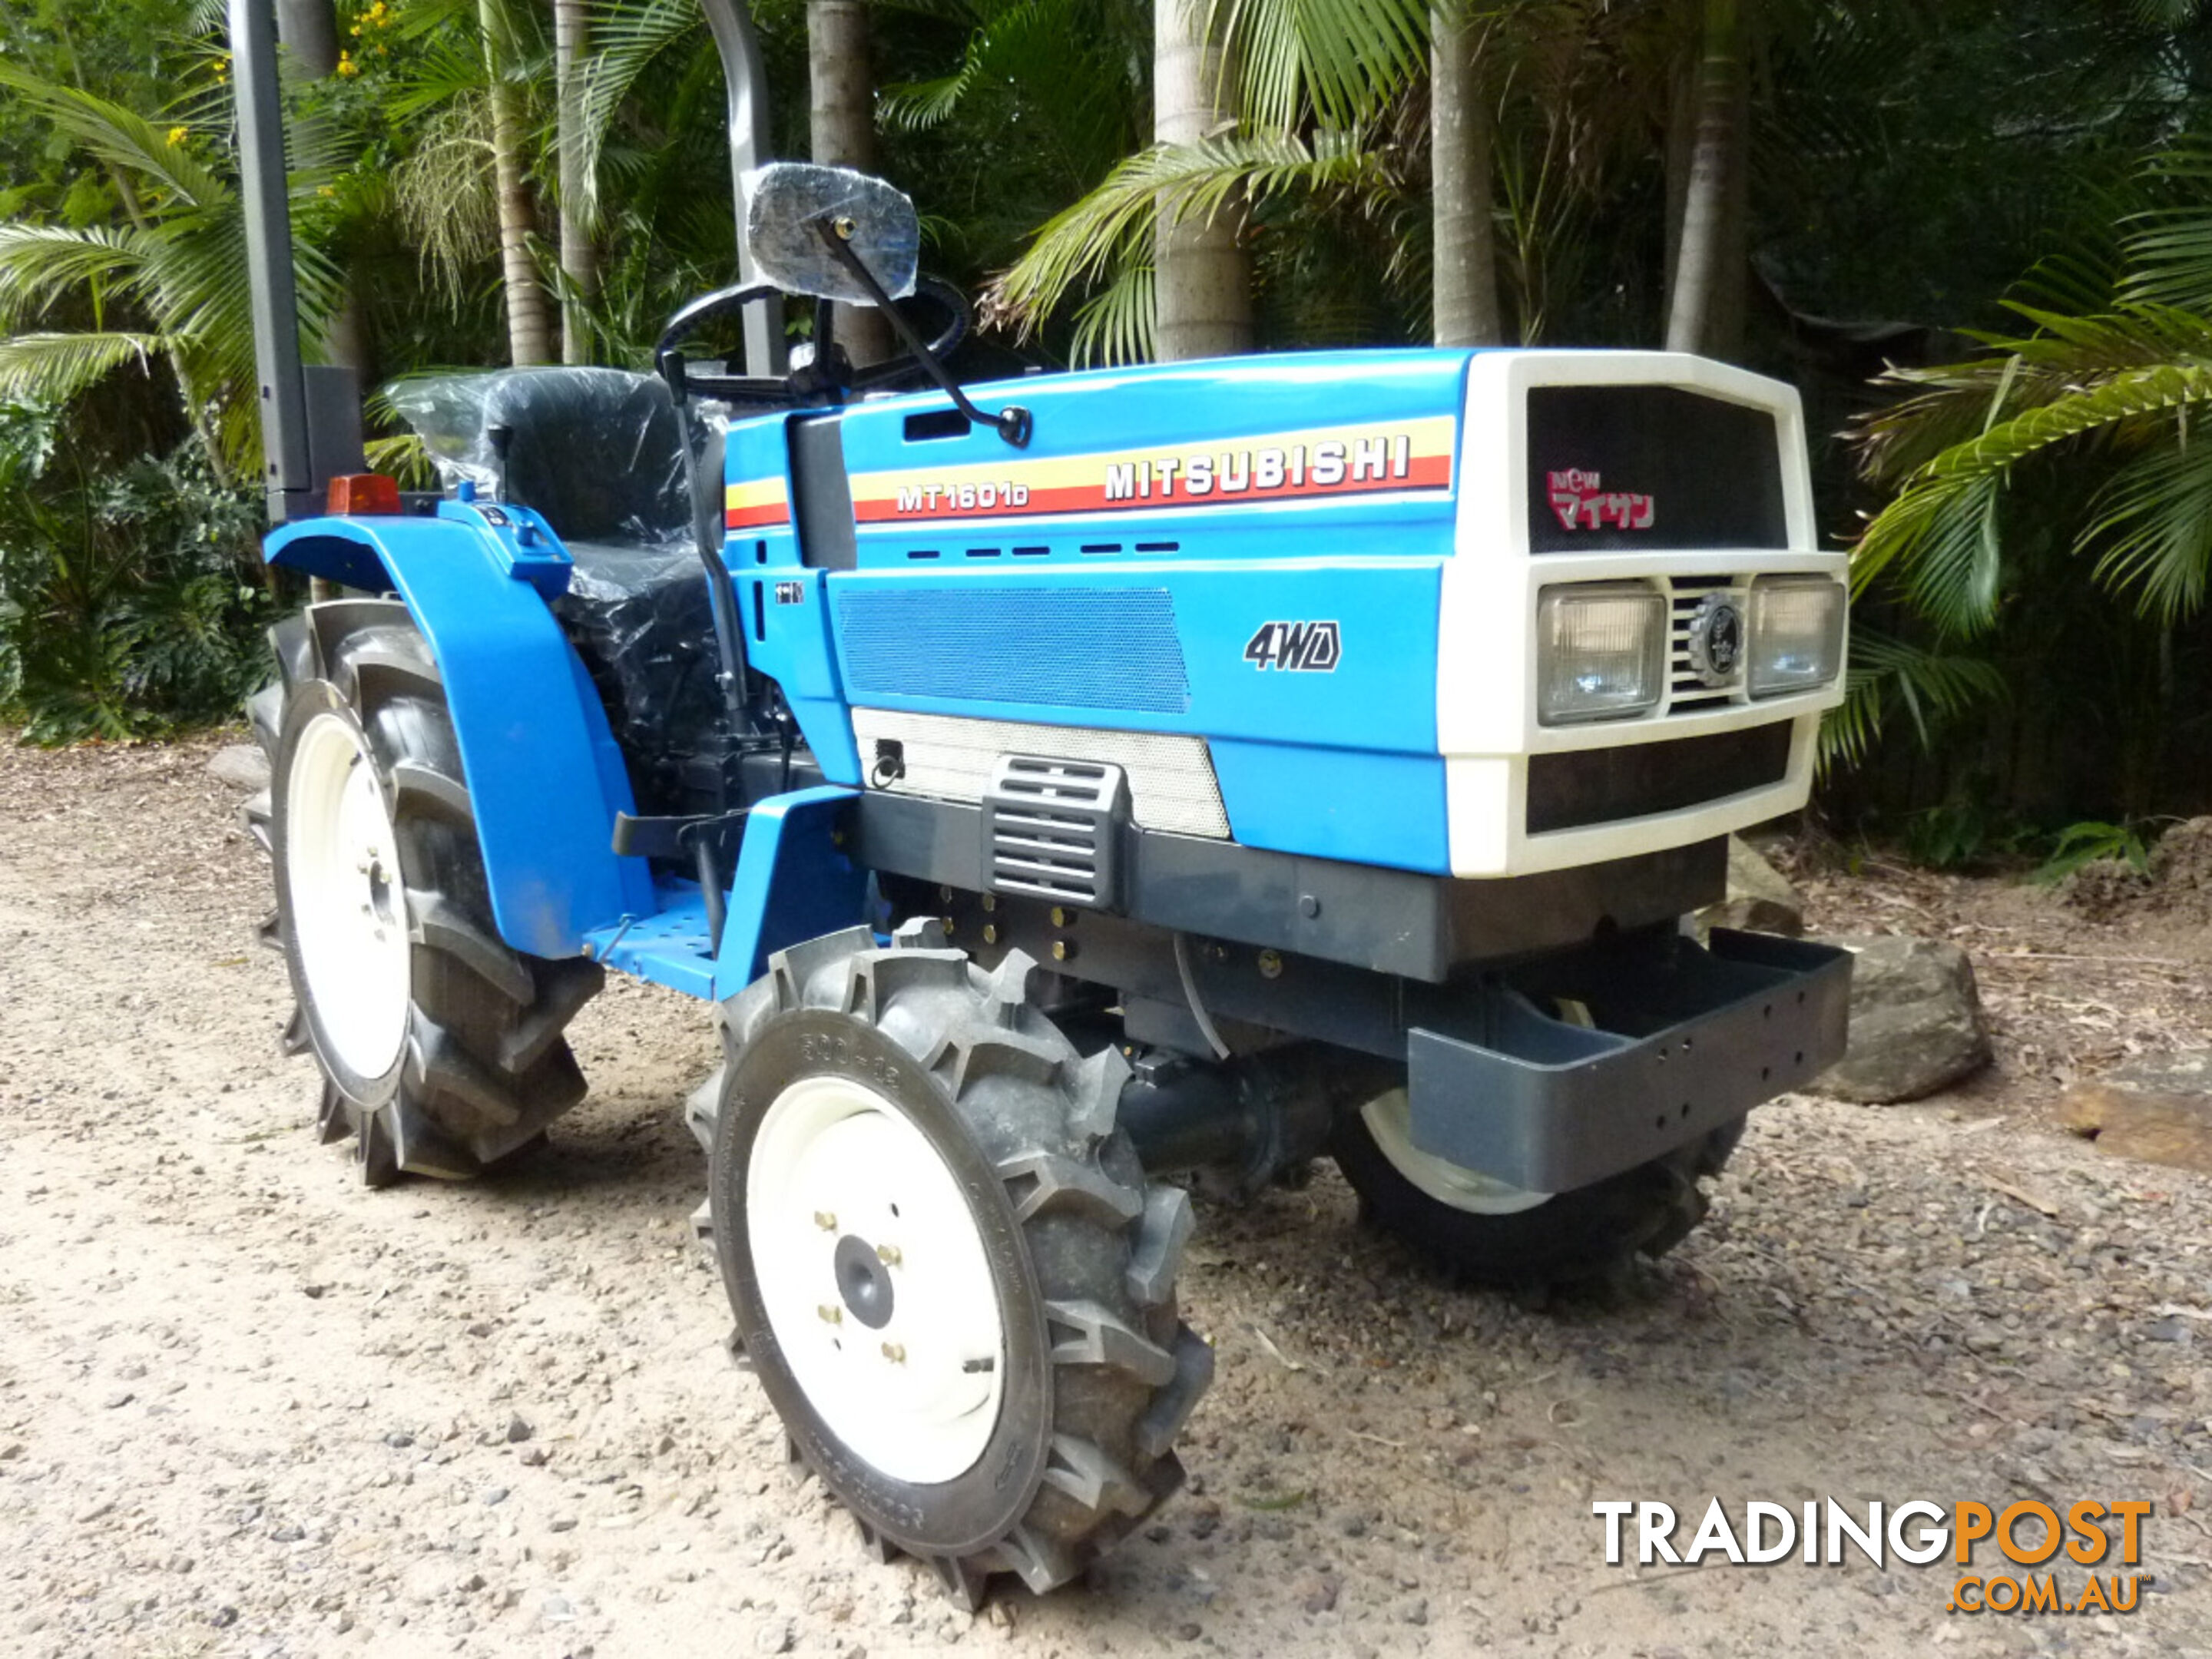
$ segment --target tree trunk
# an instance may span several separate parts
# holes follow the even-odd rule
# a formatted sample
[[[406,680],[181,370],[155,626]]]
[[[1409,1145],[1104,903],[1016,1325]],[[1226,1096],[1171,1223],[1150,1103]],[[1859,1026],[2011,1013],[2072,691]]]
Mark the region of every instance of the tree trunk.
[[[560,254],[563,281],[562,292],[563,361],[573,365],[588,363],[592,356],[589,310],[599,290],[599,256],[592,233],[590,188],[584,165],[583,63],[588,46],[588,0],[553,0],[556,64]]]
[[[1684,198],[1666,339],[1668,349],[1696,353],[1710,349],[1725,247],[1732,173],[1741,165],[1737,88],[1741,72],[1739,0],[1704,0],[1701,54],[1697,79],[1697,126],[1687,188]]]
[[[1453,9],[1432,10],[1431,109],[1433,338],[1437,346],[1493,345],[1504,340],[1497,274],[1491,161],[1495,116],[1484,67],[1487,28],[1467,17],[1458,0],[1451,0]]]
[[[540,365],[551,362],[550,299],[538,278],[529,244],[534,228],[533,205],[523,165],[523,124],[514,88],[506,77],[507,33],[499,0],[478,0],[478,16],[486,65],[502,264],[502,283],[512,363],[518,367]]]
[[[325,79],[335,73],[340,55],[338,21],[334,0],[276,0],[276,16],[279,42],[290,54],[298,72],[311,80]]]
[[[867,15],[862,0],[808,0],[806,9],[809,48],[811,152],[816,163],[846,167],[872,173],[877,164]],[[835,316],[836,336],[856,368],[884,360],[892,354],[894,337],[889,323],[872,307],[838,306]]]
[[[1155,240],[1155,356],[1164,362],[1235,354],[1252,349],[1254,337],[1249,261],[1240,242],[1241,216],[1226,211],[1206,222],[1188,217],[1171,223],[1164,211]],[[1182,144],[1212,137],[1233,126],[1236,97],[1221,46],[1206,34],[1206,0],[1155,0],[1154,137],[1157,143]]]

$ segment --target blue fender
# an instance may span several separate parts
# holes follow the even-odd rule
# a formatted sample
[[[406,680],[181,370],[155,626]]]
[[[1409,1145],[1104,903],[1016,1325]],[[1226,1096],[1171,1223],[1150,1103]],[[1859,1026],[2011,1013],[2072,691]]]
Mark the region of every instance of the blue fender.
[[[714,977],[714,995],[727,998],[766,972],[769,955],[805,940],[857,925],[866,920],[867,875],[842,849],[841,822],[860,792],[834,786],[818,786],[769,798],[754,806],[747,817]]]
[[[580,954],[586,933],[628,915],[651,915],[657,906],[647,861],[615,856],[610,844],[616,813],[635,810],[628,777],[595,689],[547,605],[568,587],[570,561],[549,528],[526,508],[443,501],[435,516],[325,517],[296,521],[270,534],[264,549],[269,562],[373,592],[396,589],[426,638],[442,675],[474,809],[495,921],[505,942],[519,951],[551,958]]]

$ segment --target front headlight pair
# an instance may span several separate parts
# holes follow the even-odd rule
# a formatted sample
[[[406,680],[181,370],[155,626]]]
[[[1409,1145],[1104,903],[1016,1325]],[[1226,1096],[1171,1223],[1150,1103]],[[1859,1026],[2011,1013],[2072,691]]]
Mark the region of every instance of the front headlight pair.
[[[1656,707],[1665,691],[1671,647],[1668,600],[1660,590],[1641,582],[1581,584],[1546,588],[1540,596],[1538,625],[1539,716],[1543,724],[1554,725],[1634,716]],[[1747,690],[1759,699],[1814,689],[1831,682],[1840,671],[1846,599],[1842,585],[1824,575],[1761,576],[1752,582],[1741,647]]]

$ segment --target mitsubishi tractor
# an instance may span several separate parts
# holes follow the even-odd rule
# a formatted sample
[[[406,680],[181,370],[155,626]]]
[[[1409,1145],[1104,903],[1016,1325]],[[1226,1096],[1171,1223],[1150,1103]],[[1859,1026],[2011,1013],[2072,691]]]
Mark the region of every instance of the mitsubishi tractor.
[[[1176,1438],[1208,1386],[1212,1351],[1177,1313],[1194,1179],[1231,1198],[1332,1157],[1371,1220],[1447,1273],[1486,1284],[1576,1279],[1681,1241],[1755,1105],[1813,1079],[1843,1048],[1849,959],[1818,945],[1680,924],[1723,892],[1727,835],[1806,802],[1820,716],[1840,698],[1847,616],[1841,557],[1817,545],[1799,402],[1786,386],[1689,356],[1557,349],[1319,351],[960,383],[946,365],[969,322],[959,296],[918,275],[915,210],[890,185],[842,169],[760,162],[758,58],[738,0],[704,0],[730,78],[741,278],[672,319],[650,373],[556,368],[410,383],[392,393],[449,482],[416,494],[362,465],[358,404],[341,371],[300,363],[267,0],[232,0],[272,518],[265,556],[318,596],[272,630],[276,676],[248,711],[273,773],[248,819],[272,856],[276,945],[296,1000],[284,1042],[318,1066],[321,1139],[349,1144],[363,1181],[471,1177],[527,1150],[586,1089],[563,1030],[612,972],[708,1005],[721,1063],[684,1108],[706,1158],[698,1229],[716,1256],[740,1352],[804,1460],[879,1550],[921,1557],[970,1606],[1004,1573],[1040,1593],[1069,1582],[1177,1488]],[[895,362],[855,368],[836,341],[836,306],[880,307],[905,346]],[[786,306],[812,307],[805,352],[786,351]]]

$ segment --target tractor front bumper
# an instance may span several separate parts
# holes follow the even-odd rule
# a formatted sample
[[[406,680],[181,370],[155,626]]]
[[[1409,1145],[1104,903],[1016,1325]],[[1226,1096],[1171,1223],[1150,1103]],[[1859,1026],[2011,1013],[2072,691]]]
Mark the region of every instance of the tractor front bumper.
[[[1534,963],[1486,982],[1480,996],[1443,1030],[1417,1024],[1408,1034],[1408,1086],[1413,1143],[1419,1150],[1525,1189],[1556,1193],[1583,1187],[1648,1162],[1705,1136],[1782,1092],[1805,1085],[1844,1054],[1851,957],[1841,948],[1717,928],[1705,948],[1675,934],[1632,936]]]

